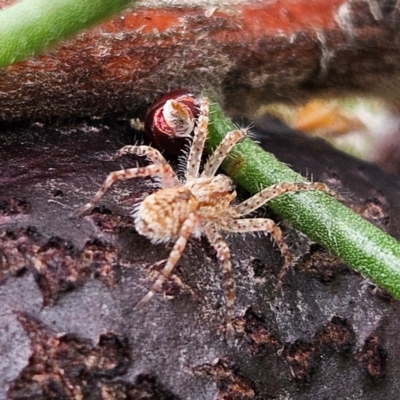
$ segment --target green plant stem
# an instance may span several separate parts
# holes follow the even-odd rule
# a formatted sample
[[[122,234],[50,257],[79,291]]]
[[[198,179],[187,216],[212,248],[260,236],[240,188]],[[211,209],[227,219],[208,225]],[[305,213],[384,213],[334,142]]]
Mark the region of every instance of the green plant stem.
[[[279,216],[287,220],[313,240],[320,244],[347,264],[379,286],[385,289],[396,298],[400,300],[400,243],[396,240],[364,219],[342,204],[336,199],[323,192],[313,191],[308,192],[288,193],[271,200],[268,204]],[[304,178],[279,161],[271,154],[265,151],[250,139],[246,139],[241,143],[237,145],[222,165],[223,170],[239,185],[252,194],[256,193],[261,189],[280,182],[302,182]],[[217,104],[213,104],[210,108],[209,136],[206,144],[210,153],[229,131],[236,129],[235,125],[225,116]]]
[[[4,67],[27,58],[42,51],[51,45],[77,32],[82,29],[87,28],[118,11],[124,6],[132,2],[132,0],[24,0],[1,11],[0,12],[0,67]]]

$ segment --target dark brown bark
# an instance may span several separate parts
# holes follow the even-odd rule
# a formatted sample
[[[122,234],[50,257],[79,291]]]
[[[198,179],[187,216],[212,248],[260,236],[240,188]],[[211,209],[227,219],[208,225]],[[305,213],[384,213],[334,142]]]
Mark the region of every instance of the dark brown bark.
[[[86,122],[70,126],[42,125],[3,127],[0,149],[2,172],[0,179],[0,291],[2,310],[0,317],[0,398],[19,399],[73,399],[82,395],[84,399],[272,399],[287,396],[293,399],[373,398],[398,399],[397,378],[400,373],[399,305],[318,246],[282,222],[282,227],[296,262],[285,278],[281,293],[274,288],[283,261],[273,243],[264,236],[231,236],[227,240],[232,251],[236,288],[235,317],[235,341],[229,346],[219,330],[224,321],[224,292],[219,265],[214,252],[206,240],[191,240],[170,281],[142,312],[133,307],[151,286],[147,278],[151,265],[167,257],[172,246],[154,245],[135,231],[130,213],[134,202],[155,188],[151,181],[139,180],[116,185],[93,214],[81,219],[69,219],[70,212],[91,197],[109,171],[137,163],[132,158],[110,163],[105,158],[124,144],[133,142],[130,129],[123,125]],[[399,182],[376,167],[338,152],[321,140],[310,139],[280,128],[265,120],[255,125],[261,144],[299,171],[349,193],[349,202],[354,209],[396,237],[400,237]],[[270,212],[260,211],[274,218]]]
[[[149,179],[116,185],[92,215],[77,220],[68,218],[73,209],[90,199],[109,171],[143,161],[130,158],[108,163],[107,157],[123,145],[137,141],[124,122],[87,120],[73,125],[42,123],[0,126],[0,299],[0,398],[21,399],[193,399],[321,399],[350,398],[398,400],[397,379],[399,375],[399,304],[282,221],[281,225],[296,262],[286,276],[280,293],[274,288],[283,262],[273,243],[266,236],[233,236],[227,239],[232,252],[236,290],[234,343],[227,344],[219,329],[224,321],[224,292],[218,260],[206,240],[191,240],[171,279],[143,312],[133,308],[150,287],[149,267],[168,256],[171,246],[155,245],[136,233],[130,213],[134,204],[155,188]],[[398,11],[395,1],[330,1],[263,1],[211,11],[210,7],[180,8],[138,8],[54,49],[48,54],[0,71],[0,119],[46,119],[110,114],[140,116],[158,93],[176,87],[211,90],[234,111],[249,113],[262,101],[306,95],[321,87],[377,91],[395,99],[399,60]],[[356,211],[393,236],[400,239],[399,181],[375,167],[337,152],[322,141],[306,138],[264,120],[255,125],[261,144],[297,170],[349,193],[349,204]],[[260,213],[275,218],[269,210]]]
[[[206,89],[239,115],[251,113],[260,103],[270,100],[304,97],[319,88],[330,88],[374,92],[398,99],[395,81],[399,79],[400,52],[399,29],[399,10],[395,1],[387,0],[354,1],[332,0],[289,0],[273,2],[264,0],[216,7],[201,5],[188,7],[187,3],[177,4],[159,2],[151,7],[143,6],[130,10],[97,28],[91,30],[41,56],[0,71],[0,119],[62,118],[89,115],[142,115],[148,105],[161,93],[174,88],[185,87],[196,93]]]

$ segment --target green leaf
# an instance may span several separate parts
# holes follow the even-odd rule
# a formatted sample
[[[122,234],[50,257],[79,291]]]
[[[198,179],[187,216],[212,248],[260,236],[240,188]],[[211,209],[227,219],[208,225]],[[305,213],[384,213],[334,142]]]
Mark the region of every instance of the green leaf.
[[[132,0],[25,0],[0,11],[0,67],[4,67],[39,53],[50,46],[76,33],[82,29],[87,28],[113,14],[132,2]]]

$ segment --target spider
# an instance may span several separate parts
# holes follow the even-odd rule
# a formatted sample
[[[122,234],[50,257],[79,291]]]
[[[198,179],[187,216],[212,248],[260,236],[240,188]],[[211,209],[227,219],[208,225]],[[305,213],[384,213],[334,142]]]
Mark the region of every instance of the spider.
[[[320,190],[330,193],[330,189],[325,184],[316,182],[281,183],[268,187],[241,203],[231,205],[236,196],[232,180],[226,175],[216,174],[219,167],[235,145],[246,137],[245,130],[236,130],[229,132],[206,162],[203,172],[199,173],[201,159],[208,131],[209,100],[205,97],[198,100],[199,112],[192,142],[188,155],[185,176],[182,183],[159,151],[149,146],[125,146],[117,152],[113,159],[129,154],[147,157],[153,164],[144,167],[132,168],[111,172],[91,201],[77,210],[73,216],[79,216],[91,210],[115,182],[140,177],[159,176],[161,189],[146,197],[133,213],[137,232],[149,238],[153,243],[168,242],[175,242],[164,267],[150,290],[136,306],[140,308],[144,307],[156,293],[160,291],[164,282],[169,276],[179,260],[191,235],[198,238],[204,234],[214,248],[221,262],[226,294],[226,332],[228,336],[233,335],[234,287],[231,271],[231,259],[230,250],[220,231],[240,233],[265,231],[273,237],[283,256],[284,262],[280,277],[290,265],[291,257],[288,247],[283,239],[281,230],[272,220],[264,218],[242,218],[265,204],[269,200],[289,191]]]

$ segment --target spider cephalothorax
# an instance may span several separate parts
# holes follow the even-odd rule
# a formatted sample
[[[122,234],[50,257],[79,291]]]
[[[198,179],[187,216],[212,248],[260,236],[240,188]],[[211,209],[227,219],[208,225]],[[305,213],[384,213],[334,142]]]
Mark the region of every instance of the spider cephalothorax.
[[[226,289],[226,328],[228,335],[233,333],[232,323],[234,300],[234,287],[231,275],[231,263],[229,247],[221,235],[221,231],[241,233],[259,231],[269,232],[275,240],[284,258],[283,272],[290,266],[291,257],[278,226],[272,220],[263,218],[242,218],[263,205],[269,200],[287,191],[320,190],[331,192],[324,183],[282,183],[266,188],[250,198],[236,205],[230,205],[236,196],[231,179],[223,174],[216,175],[217,170],[234,146],[246,136],[245,130],[230,131],[208,160],[201,175],[199,171],[201,158],[208,131],[208,98],[200,98],[198,102],[199,112],[192,142],[188,156],[184,181],[180,182],[176,174],[158,150],[148,146],[124,146],[113,158],[126,154],[133,154],[146,157],[153,163],[147,166],[111,172],[91,201],[76,211],[75,217],[92,209],[115,181],[148,176],[160,176],[161,189],[146,197],[134,213],[136,230],[154,242],[175,242],[165,265],[153,286],[147,294],[139,303],[139,307],[146,305],[153,295],[161,289],[163,283],[178,262],[191,235],[198,236],[204,234],[215,249],[221,262]]]

